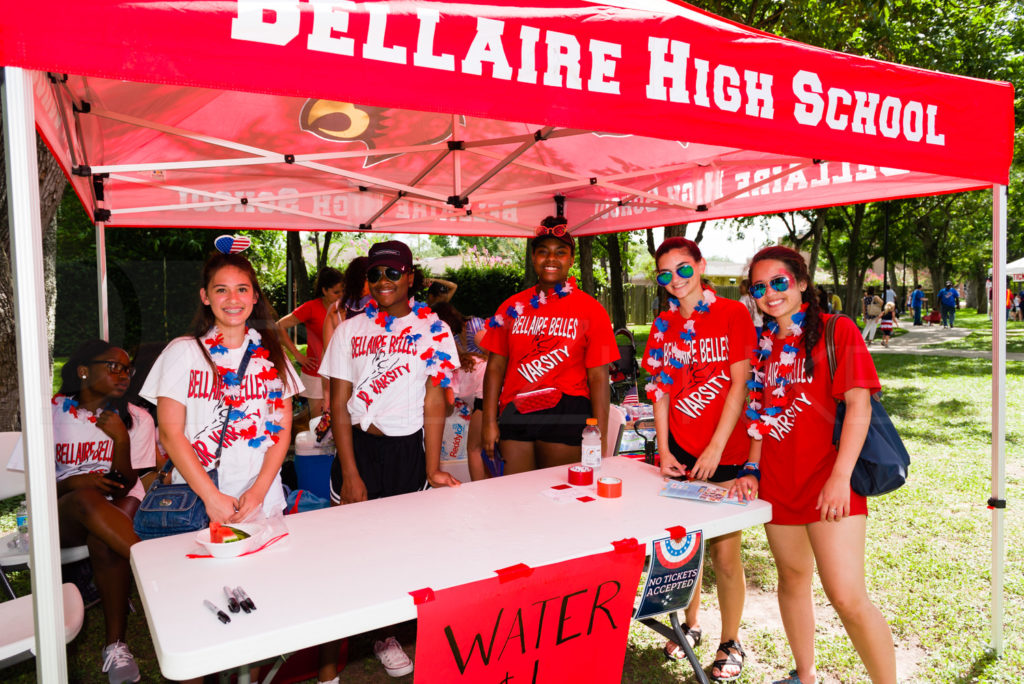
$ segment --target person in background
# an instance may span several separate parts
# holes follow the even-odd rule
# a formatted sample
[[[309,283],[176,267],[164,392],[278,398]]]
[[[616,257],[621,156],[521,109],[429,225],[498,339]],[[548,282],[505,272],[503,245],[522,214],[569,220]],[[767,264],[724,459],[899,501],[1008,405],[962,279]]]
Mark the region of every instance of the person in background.
[[[923,291],[922,286],[919,282],[915,287],[911,295],[911,304],[914,314],[914,326],[922,326],[922,309],[925,298]]]
[[[1024,320],[1024,312],[1022,312],[1022,306],[1024,306],[1024,287],[1014,295],[1014,305],[1013,310],[1014,314],[1013,319],[1019,322]]]
[[[883,336],[882,346],[887,348],[894,328],[899,327],[899,320],[896,311],[896,306],[894,301],[886,304],[880,319],[880,326]]]
[[[483,413],[483,449],[491,459],[498,444],[507,474],[571,463],[581,459],[582,432],[589,417],[597,418],[602,437],[602,454],[606,448],[610,393],[608,364],[620,357],[608,313],[593,297],[579,290],[569,275],[574,259],[575,242],[566,229],[565,218],[547,217],[537,228],[530,244],[531,261],[538,278],[537,285],[507,299],[489,321],[487,331],[479,344],[490,352],[484,384]]]
[[[818,296],[819,306],[822,311],[828,312],[830,307],[830,300],[824,287],[818,284],[815,289],[817,298]]]
[[[300,378],[304,388],[300,394],[308,400],[310,417],[319,416],[322,411],[323,391],[321,379],[318,372],[324,349],[323,334],[324,322],[330,307],[343,296],[343,277],[341,272],[331,267],[324,267],[318,274],[314,286],[315,298],[304,303],[287,315],[277,321],[281,342],[302,367]],[[305,324],[307,332],[307,349],[305,355],[300,351],[285,331],[299,324]]]
[[[744,469],[751,442],[741,421],[755,340],[749,314],[741,303],[716,296],[713,290],[700,286],[706,264],[696,243],[678,236],[664,240],[656,251],[657,281],[669,295],[669,310],[659,315],[652,325],[642,364],[653,380],[647,387],[647,396],[653,402],[662,476],[705,480],[728,488]],[[736,532],[708,540],[707,545],[715,575],[721,614],[721,636],[711,674],[714,681],[730,681],[740,676],[746,656],[738,637],[745,596],[745,581],[741,553],[741,532]],[[700,578],[696,579],[698,589],[686,609],[682,633],[694,648],[701,641],[700,621]],[[672,640],[664,647],[670,658],[684,658],[684,651]],[[700,409],[679,409],[692,397],[701,396]]]
[[[941,313],[942,328],[953,328],[955,321],[955,315],[959,305],[960,298],[958,290],[953,287],[953,282],[947,280],[943,289],[939,290],[938,297]]]
[[[884,303],[886,304],[891,303],[896,305],[897,295],[891,284],[886,287],[885,292]]]
[[[428,306],[432,308],[441,303],[447,303],[451,301],[458,287],[454,282],[434,277],[429,277],[424,279],[424,285],[427,289],[425,300]]]
[[[841,298],[833,291],[829,289],[828,293],[830,300],[830,309],[829,309],[831,313],[842,313],[843,310]]]
[[[896,683],[896,661],[892,634],[882,614],[869,598],[865,582],[866,499],[851,490],[851,475],[864,443],[871,416],[870,395],[881,388],[873,361],[852,320],[842,316],[835,323],[834,338],[837,366],[833,377],[827,362],[825,331],[829,315],[821,313],[810,290],[807,266],[801,254],[783,246],[762,249],[752,260],[749,273],[753,289],[760,287],[766,294],[757,300],[767,325],[754,366],[754,378],[762,377],[762,386],[752,388],[747,411],[752,442],[748,461],[759,464],[760,479],[752,473],[740,475],[729,493],[749,499],[758,496],[772,504],[772,519],[764,528],[778,572],[778,598],[782,620],[796,666],[779,684],[812,684],[818,681],[815,666],[815,626],[812,581],[816,567],[822,586],[874,684]],[[838,448],[832,442],[838,398],[847,403],[845,422]]]
[[[874,338],[882,311],[882,300],[878,296],[874,294],[874,288],[870,287],[865,291],[865,295],[863,300],[864,308],[863,314],[865,323],[862,335],[868,346],[870,346]]]
[[[129,403],[125,397],[134,369],[126,352],[101,339],[86,341],[73,352],[61,370],[61,386],[51,403],[55,447],[60,547],[88,546],[95,582],[102,604],[105,626],[102,672],[107,673],[110,684],[140,681],[139,668],[125,641],[131,574],[129,563],[130,548],[139,541],[132,522],[144,492],[136,470],[155,464],[156,438],[153,420],[146,410]]]

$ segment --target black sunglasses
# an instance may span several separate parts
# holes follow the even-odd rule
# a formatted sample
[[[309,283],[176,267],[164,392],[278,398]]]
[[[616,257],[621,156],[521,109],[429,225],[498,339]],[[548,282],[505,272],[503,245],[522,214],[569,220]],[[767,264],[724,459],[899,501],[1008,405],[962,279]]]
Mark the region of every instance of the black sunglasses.
[[[135,372],[135,368],[131,365],[127,365],[117,361],[103,360],[92,360],[86,365],[105,364],[109,372],[113,374],[122,374],[126,375],[130,378],[134,376]]]
[[[379,267],[368,271],[366,277],[367,281],[372,284],[378,283],[382,276],[393,282],[398,282],[404,273],[400,270],[392,267]]]

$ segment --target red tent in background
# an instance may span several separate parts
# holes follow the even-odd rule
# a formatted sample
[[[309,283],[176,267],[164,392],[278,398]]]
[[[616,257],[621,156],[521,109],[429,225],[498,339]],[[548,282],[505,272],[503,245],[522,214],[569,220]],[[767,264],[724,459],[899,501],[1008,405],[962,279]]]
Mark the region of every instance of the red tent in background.
[[[563,195],[571,231],[583,235],[723,217],[994,187],[994,278],[1000,283],[1005,255],[1005,193],[1013,141],[1013,90],[1010,85],[942,74],[823,50],[743,27],[683,4],[661,0],[510,2],[308,2],[296,0],[52,2],[9,6],[0,18],[0,63],[7,67],[5,105],[16,275],[24,425],[45,424],[45,333],[39,326],[38,211],[33,222],[31,121],[37,126],[97,223],[103,298],[102,227],[229,227],[526,236]],[[54,630],[60,616],[56,587],[54,551],[41,544],[33,548],[41,665],[63,667],[63,647]],[[51,432],[26,432],[33,524],[56,535]],[[1003,499],[1005,324],[997,320],[994,338],[993,498]],[[993,516],[993,645],[1001,647],[1002,510]]]

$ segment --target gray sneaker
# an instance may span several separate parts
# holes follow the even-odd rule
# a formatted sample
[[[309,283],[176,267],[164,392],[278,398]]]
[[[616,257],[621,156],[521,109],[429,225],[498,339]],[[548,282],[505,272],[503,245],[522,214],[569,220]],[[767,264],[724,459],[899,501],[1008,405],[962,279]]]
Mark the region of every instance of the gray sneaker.
[[[140,672],[132,654],[125,643],[117,641],[103,648],[103,657],[104,661],[102,671],[108,674],[110,684],[122,684],[130,682],[134,683],[140,681]]]

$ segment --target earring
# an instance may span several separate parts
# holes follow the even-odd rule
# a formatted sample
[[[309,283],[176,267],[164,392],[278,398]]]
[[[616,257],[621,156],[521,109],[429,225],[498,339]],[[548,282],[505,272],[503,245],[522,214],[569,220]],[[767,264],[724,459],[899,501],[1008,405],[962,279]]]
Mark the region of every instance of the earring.
[[[83,374],[79,377],[83,380],[85,380],[87,377],[87,375],[85,374]]]

